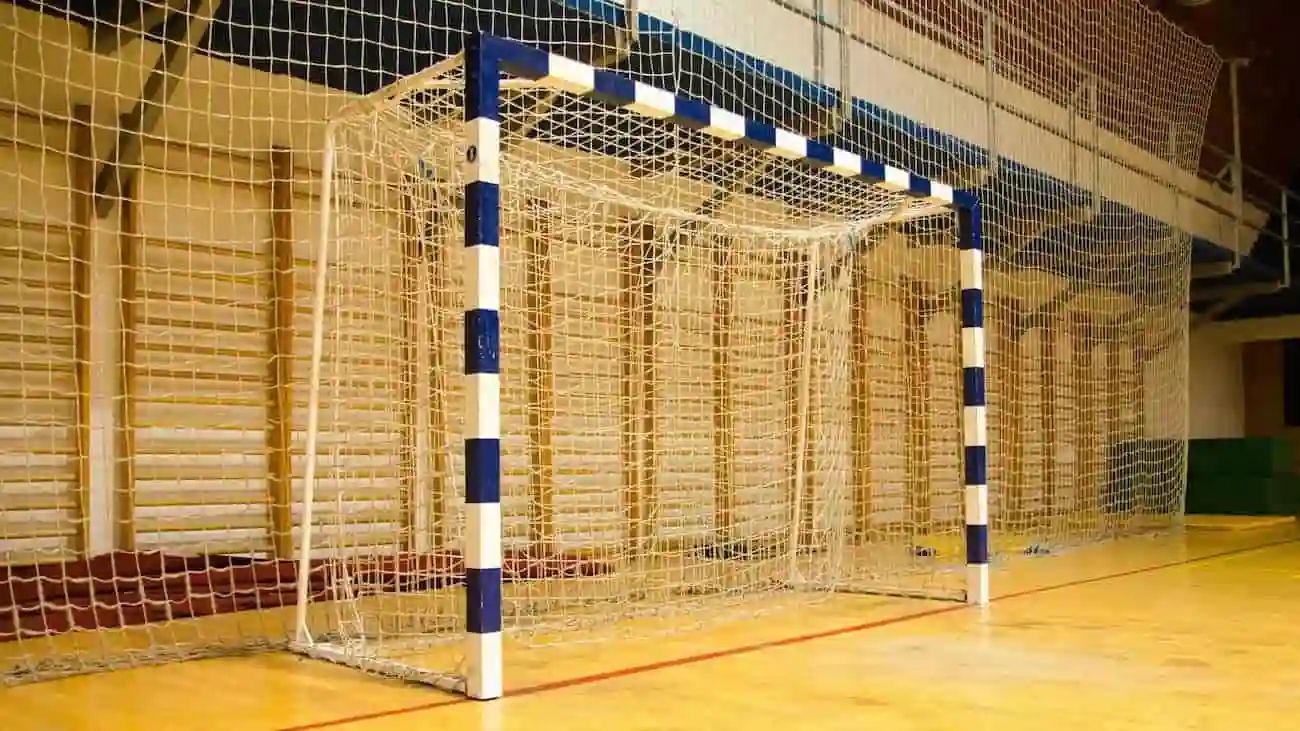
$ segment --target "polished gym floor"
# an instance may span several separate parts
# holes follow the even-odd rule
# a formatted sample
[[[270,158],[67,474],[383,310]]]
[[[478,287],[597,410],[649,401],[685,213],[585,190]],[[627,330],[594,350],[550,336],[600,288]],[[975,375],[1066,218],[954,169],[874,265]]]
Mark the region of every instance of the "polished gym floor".
[[[1062,555],[1013,561],[995,573],[995,601],[986,609],[902,599],[839,597],[813,607],[642,642],[596,644],[523,652],[508,658],[509,698],[491,703],[476,702],[281,653],[217,659],[67,679],[0,690],[0,727],[10,731],[166,729],[233,731],[439,729],[498,729],[514,731],[843,730],[977,729],[1024,730],[1296,729],[1300,713],[1300,533],[1292,523],[1246,530],[1226,521],[1191,530],[1182,536],[1132,539]]]

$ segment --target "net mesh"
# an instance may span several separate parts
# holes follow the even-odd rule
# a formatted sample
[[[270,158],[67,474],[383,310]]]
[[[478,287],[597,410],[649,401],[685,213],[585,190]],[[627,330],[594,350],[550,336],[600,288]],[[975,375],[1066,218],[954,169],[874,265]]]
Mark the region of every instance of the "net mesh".
[[[1206,120],[1222,60],[1210,45],[1188,35],[1145,4],[1128,0],[1083,0],[1067,3],[1039,0],[854,0],[846,17],[865,45],[887,51],[890,55],[911,62],[949,82],[965,86],[1040,125],[1065,132],[1067,115],[1072,111],[1088,114],[1105,132],[1162,160],[1170,160],[1169,138],[1170,124],[1179,127],[1179,138],[1175,155],[1180,167],[1194,171],[1199,163]],[[981,79],[956,74],[944,50],[981,64],[992,59],[1001,88],[989,95]],[[1099,92],[1095,107],[1090,107],[1080,91],[1094,84]],[[1048,113],[1028,95],[1050,101],[1065,115]]]
[[[956,216],[938,204],[716,140],[701,132],[546,90],[515,90],[502,99],[501,186],[503,511],[507,631],[513,643],[548,644],[680,630],[707,620],[815,599],[828,591],[889,591],[959,597],[964,580],[959,422]],[[316,630],[354,662],[402,661],[382,668],[409,677],[429,668],[430,645],[463,633],[463,597],[456,578],[464,531],[461,453],[464,379],[462,373],[463,253],[461,95],[437,88],[460,80],[443,76],[409,83],[339,119],[328,293],[320,434],[339,451],[320,458],[323,484],[351,483],[317,496],[332,512],[332,536],[310,552],[332,579],[325,600],[341,618]],[[399,466],[396,486],[357,478],[342,452],[374,442]],[[410,521],[376,527],[357,502],[380,490]],[[392,385],[381,412],[357,412],[358,388],[377,382]],[[418,427],[417,410],[447,421]],[[420,445],[451,456],[435,466]],[[405,585],[406,597],[382,598]]]
[[[869,0],[853,3],[842,13],[864,60],[903,59],[936,80],[970,95],[971,106],[929,104],[924,84],[874,94],[887,107],[946,130],[960,124],[955,114],[982,115],[975,138],[986,141],[984,149],[926,144],[926,135],[888,111],[868,110],[862,125],[850,134],[903,165],[977,183],[981,192],[988,270],[986,298],[990,335],[988,366],[993,543],[995,554],[1041,553],[1172,525],[1181,521],[1185,472],[1187,322],[1191,240],[1168,223],[1180,220],[1181,176],[1198,164],[1208,106],[1222,61],[1209,46],[1182,33],[1140,3],[1106,0],[1072,3],[979,1]]]
[[[989,387],[995,546],[1003,555],[1094,541],[1178,518],[1185,423],[1187,238],[1168,229],[1177,203],[1169,180],[1197,151],[1218,58],[1134,2],[947,2],[912,0],[641,0],[636,48],[618,40],[626,21],[620,2],[471,3],[463,0],[387,5],[268,0],[172,3],[192,24],[141,36],[134,10],[160,11],[162,3],[17,2],[0,6],[0,355],[0,668],[6,683],[280,645],[286,640],[295,582],[290,566],[303,465],[311,277],[325,120],[344,104],[455,53],[471,28],[514,38],[787,128],[824,132],[837,145],[938,180],[980,187],[989,269]],[[809,341],[841,342],[847,309],[850,346],[870,358],[837,361],[822,344],[810,349],[809,433],[854,429],[856,409],[844,417],[844,369],[871,368],[877,379],[848,379],[848,402],[872,402],[871,451],[820,453],[805,474],[849,468],[876,492],[925,483],[904,467],[908,455],[932,454],[932,480],[949,479],[948,365],[956,343],[944,314],[909,319],[950,302],[844,265],[818,302]],[[377,434],[326,450],[336,461],[319,508],[325,543],[358,556],[392,544],[405,515],[395,495],[404,467]],[[654,354],[682,365],[688,383],[721,381],[698,354],[706,315],[659,311]],[[715,270],[734,273],[732,310],[736,321],[752,276],[728,264],[673,258],[656,282],[655,301],[675,305],[695,296]],[[871,244],[874,272],[935,271],[910,227],[877,227],[851,234]],[[758,337],[789,338],[755,319],[753,331],[737,328],[727,369],[747,388],[771,385],[739,367],[781,350]],[[341,324],[373,333],[367,346],[401,362],[403,342],[382,344],[398,325],[365,321],[364,306],[401,313],[401,288],[376,291]],[[643,216],[659,238],[697,226],[698,180]],[[400,379],[356,386],[355,422],[368,410],[379,419],[412,398]],[[737,445],[761,411],[756,395],[732,385]],[[529,218],[584,241],[596,235],[571,214],[542,210]],[[773,172],[731,161],[707,168],[744,186]],[[150,93],[160,112],[142,117],[138,157],[123,119]],[[615,397],[565,392],[555,371],[553,413]],[[706,417],[661,406],[659,426],[686,434]],[[453,474],[455,446],[431,454],[421,475]],[[894,303],[867,319],[843,289]],[[819,269],[830,272],[842,232],[825,231]],[[661,439],[656,475],[703,471],[670,461]],[[898,358],[930,358],[931,367],[900,376],[890,369]],[[643,201],[659,196],[634,185],[608,193]],[[929,398],[931,414],[908,425],[908,408]],[[763,299],[764,318],[783,319],[789,307]],[[984,6],[996,17],[993,43],[983,41]],[[458,211],[451,201],[424,198],[426,211]],[[424,434],[449,428],[421,409]],[[427,393],[453,394],[431,369]],[[1026,314],[1039,324],[1022,332],[1005,324]],[[671,512],[689,535],[702,520]],[[311,592],[323,596],[330,583],[323,571]],[[668,403],[666,370],[654,400]],[[1069,303],[1038,311],[1068,290]],[[737,491],[749,464],[736,460]],[[644,178],[666,174],[647,161]]]

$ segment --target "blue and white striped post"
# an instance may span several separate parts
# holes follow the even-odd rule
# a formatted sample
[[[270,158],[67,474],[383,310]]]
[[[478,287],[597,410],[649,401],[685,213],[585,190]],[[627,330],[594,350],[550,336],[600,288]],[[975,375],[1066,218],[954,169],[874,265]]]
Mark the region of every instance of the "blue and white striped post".
[[[963,381],[963,421],[966,565],[967,569],[967,602],[985,606],[989,600],[989,532],[987,418],[985,380],[985,341],[983,323],[983,261],[980,206],[972,195],[964,193],[956,197],[960,262]]]
[[[466,527],[465,557],[466,575],[466,694],[475,699],[498,699],[503,693],[502,624],[502,548],[500,418],[500,191],[500,166],[499,71],[496,59],[485,51],[478,36],[471,36],[465,50],[466,91],[465,96],[466,153],[464,170],[465,240],[465,270],[464,361],[467,395],[465,431]]]

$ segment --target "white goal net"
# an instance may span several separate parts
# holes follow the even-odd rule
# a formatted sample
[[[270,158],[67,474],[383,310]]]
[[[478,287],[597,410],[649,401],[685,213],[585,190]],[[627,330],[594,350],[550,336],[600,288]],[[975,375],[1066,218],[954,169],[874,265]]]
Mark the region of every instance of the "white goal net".
[[[1192,177],[1221,59],[1138,0],[430,0],[426,2],[17,2],[0,4],[0,343],[0,671],[0,684],[284,647],[295,633],[296,589],[307,589],[313,638],[384,656],[461,633],[465,544],[461,322],[463,278],[459,72],[351,115],[339,131],[321,389],[309,584],[294,571],[303,525],[313,288],[326,123],[340,109],[456,53],[476,30],[595,66],[977,193],[984,227],[991,559],[1059,552],[1180,524],[1185,490],[1190,234],[1231,242],[1232,218],[1193,212],[1189,198],[1229,201]],[[951,217],[937,208],[670,125],[518,85],[506,90],[502,417],[507,629],[527,645],[676,630],[697,620],[823,597],[831,587],[952,595],[962,560],[958,265]],[[811,549],[790,555],[792,525]]]
[[[507,644],[547,644],[676,631],[712,617],[751,613],[844,590],[962,598],[964,583],[960,304],[956,214],[938,201],[824,170],[589,98],[507,80],[500,101],[500,402],[503,607]],[[465,247],[463,71],[453,63],[413,77],[350,107],[333,123],[331,195],[327,195],[322,343],[314,480],[307,482],[316,532],[306,551],[316,592],[300,611],[310,653],[399,676],[459,688],[454,652],[440,646],[466,633],[463,579],[467,559],[463,453],[470,383],[465,373],[464,291],[475,288],[474,260]],[[369,505],[397,500],[401,525],[377,524]],[[832,131],[809,119],[797,133],[815,139]]]

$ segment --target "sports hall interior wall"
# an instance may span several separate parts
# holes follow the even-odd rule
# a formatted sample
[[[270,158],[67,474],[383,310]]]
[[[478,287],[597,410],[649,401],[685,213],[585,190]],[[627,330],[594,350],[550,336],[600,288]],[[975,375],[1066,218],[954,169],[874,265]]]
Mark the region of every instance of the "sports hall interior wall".
[[[86,18],[74,24],[15,5],[1,5],[0,40],[16,73],[0,74],[0,95],[9,105],[0,128],[0,213],[11,275],[28,283],[27,302],[9,304],[26,314],[42,313],[39,335],[48,368],[43,382],[6,390],[7,413],[26,413],[33,393],[45,394],[50,426],[38,434],[8,430],[6,454],[42,454],[39,495],[7,490],[5,499],[28,504],[21,521],[6,510],[5,553],[68,557],[121,549],[245,553],[269,549],[265,478],[276,469],[297,488],[301,466],[301,426],[294,424],[287,473],[266,451],[265,368],[272,355],[265,327],[278,298],[293,300],[294,352],[307,353],[309,285],[316,231],[317,151],[323,144],[323,123],[347,94],[370,90],[451,50],[445,37],[418,52],[377,59],[385,70],[369,77],[316,61],[377,53],[384,44],[348,45],[313,50],[287,27],[293,15],[270,12],[271,2],[226,5],[157,129],[130,195],[104,220],[85,211],[86,170],[78,148],[102,157],[118,116],[137,94],[153,54],[136,44],[121,51],[125,65],[86,50]],[[978,133],[960,139],[935,130],[983,118],[977,114],[939,120],[922,108],[911,121],[860,99],[855,108],[864,141],[921,137],[943,141],[946,159],[911,160],[935,176],[983,159]],[[1109,201],[1106,215],[1134,219],[1156,231],[1171,214],[1144,186],[1142,170],[1160,171],[1159,162],[1136,151],[1122,151],[1103,177],[1116,197],[1151,206],[1142,213]],[[113,437],[125,395],[115,381],[122,368],[116,322],[119,317],[136,317],[137,380],[134,443],[127,446]],[[1079,199],[1085,193],[1034,169],[1032,163],[1060,165],[1060,152],[1026,147],[1022,160],[1003,162],[1004,180],[1032,180],[1024,186],[1058,202]],[[1227,388],[1199,392],[1201,378],[1191,379],[1192,431],[1222,431],[1241,412],[1240,393]],[[1223,223],[1208,209],[1182,212],[1182,222],[1204,234],[1194,249],[1203,257],[1222,257]],[[963,93],[909,78],[911,104],[930,98],[936,109],[965,109],[965,97],[938,104],[936,95]],[[293,290],[276,294],[270,257],[287,242],[293,253]],[[135,310],[122,313],[124,252],[136,257]],[[79,347],[88,348],[91,389],[88,405],[66,397],[77,392]],[[1231,349],[1192,336],[1192,348],[1227,370]],[[391,498],[376,494],[370,505],[377,526],[396,519]],[[292,367],[296,413],[305,408],[305,362]],[[80,346],[69,334],[77,317],[90,317],[94,338]],[[89,276],[93,293],[87,303],[68,296],[78,276]],[[74,518],[78,505],[87,498],[101,511],[84,527]],[[8,317],[6,327],[33,344],[33,324]],[[764,72],[746,79],[744,88],[761,88],[781,71],[764,66]],[[77,494],[81,469],[90,469],[94,495]],[[118,500],[125,482],[132,482],[136,503],[124,508]],[[23,251],[49,252],[53,258],[35,268]],[[907,163],[907,142],[881,154]],[[77,459],[78,439],[89,439],[90,464]],[[204,490],[182,496],[179,481],[203,482]],[[91,435],[77,427],[80,408],[89,408]],[[834,99],[827,89],[808,87],[806,98]],[[660,22],[643,20],[649,36],[666,32]],[[267,15],[250,18],[231,16],[237,7]],[[1013,140],[1017,116],[1005,114],[1005,128]],[[254,25],[277,29],[255,38],[248,34]],[[611,12],[608,5],[593,3],[588,12]],[[382,464],[383,454],[361,455]]]
[[[267,151],[279,143],[302,150],[319,149],[323,121],[339,98],[330,89],[294,78],[342,69],[339,64],[310,64],[306,58],[347,58],[364,50],[358,39],[337,49],[325,49],[305,57],[286,31],[255,37],[247,35],[258,27],[275,28],[293,16],[268,13],[267,17],[220,17],[208,37],[209,54],[200,55],[157,132],[160,138],[224,150]],[[50,82],[15,75],[16,87],[8,92],[24,109],[38,109],[55,117],[71,118],[74,104],[92,100],[75,80],[84,74],[96,79],[98,99],[107,102],[93,105],[97,137],[110,127],[114,109],[134,97],[134,80],[122,78],[112,60],[96,57],[86,50],[82,34],[90,21],[66,26],[50,15],[38,16],[9,5],[16,18],[12,25],[14,58],[41,58],[45,75],[70,79],[60,88]],[[369,78],[353,73],[336,80],[352,91],[362,91],[427,62],[450,49],[427,48],[424,52],[394,55],[390,62],[375,65],[389,69]],[[186,186],[188,199],[178,199],[172,188],[165,188],[169,205],[190,213],[161,216],[172,228],[205,206],[198,182]],[[197,216],[214,228],[205,238],[244,238],[237,229],[221,230],[228,224],[217,205],[214,213]],[[981,154],[975,145],[950,137],[958,158]],[[268,203],[242,202],[231,207],[247,213],[270,210]],[[279,74],[257,70],[258,59],[277,59]],[[300,152],[295,159],[295,168],[308,170],[316,162]],[[231,4],[229,12],[239,9],[268,12],[262,4]],[[220,165],[236,165],[235,156],[218,152],[214,157]],[[1029,169],[1007,164],[1008,178],[1027,174]],[[649,35],[665,31],[650,18],[643,20]],[[763,78],[779,74],[770,68],[746,86],[763,84]],[[114,94],[104,82],[117,76],[122,87]],[[227,172],[215,177],[238,181],[246,179],[242,174]],[[231,88],[261,91],[245,97],[230,94]],[[137,45],[124,51],[149,56]],[[243,226],[256,220],[245,214],[238,223]],[[518,35],[538,34],[545,26],[536,27]],[[175,166],[176,154],[167,154],[167,166]],[[16,196],[13,201],[29,201],[33,195]],[[152,199],[151,205],[161,205],[163,195]],[[312,231],[311,225],[294,227],[298,231]],[[808,96],[828,95],[825,88]],[[594,6],[598,11],[611,12],[610,7]],[[53,49],[61,49],[66,53],[61,59]],[[35,47],[38,39],[47,44],[41,49]],[[222,120],[242,120],[237,125]],[[884,154],[904,155],[902,150]],[[376,43],[370,49],[387,47]],[[38,174],[34,179],[50,179]]]

